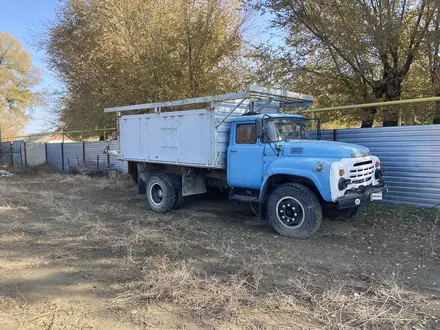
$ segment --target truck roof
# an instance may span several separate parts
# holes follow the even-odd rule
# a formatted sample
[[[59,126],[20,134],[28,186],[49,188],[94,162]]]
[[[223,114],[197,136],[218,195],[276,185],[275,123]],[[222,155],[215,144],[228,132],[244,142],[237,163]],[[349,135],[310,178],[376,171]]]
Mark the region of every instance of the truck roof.
[[[266,114],[267,119],[268,118],[295,118],[299,119],[306,120],[307,118],[303,116],[295,114],[282,113],[278,113],[276,114]],[[250,115],[236,116],[231,118],[231,121],[244,121],[248,120],[251,121],[256,119],[261,118],[265,115],[263,114],[258,114],[254,115]]]
[[[111,108],[105,108],[103,112],[112,112],[129,111],[149,109],[159,109],[162,107],[175,107],[206,103],[236,100],[270,100],[275,102],[279,102],[284,104],[286,108],[307,107],[312,106],[314,98],[310,95],[264,87],[255,85],[250,85],[246,91],[201,97],[172,101],[150,103],[115,107]]]

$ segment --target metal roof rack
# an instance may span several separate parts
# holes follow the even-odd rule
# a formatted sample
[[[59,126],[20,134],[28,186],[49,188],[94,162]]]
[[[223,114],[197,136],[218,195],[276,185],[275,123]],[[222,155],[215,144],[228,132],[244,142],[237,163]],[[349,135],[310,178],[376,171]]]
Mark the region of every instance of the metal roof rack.
[[[313,102],[313,96],[304,94],[264,87],[256,85],[250,85],[247,91],[224,94],[180,100],[174,101],[151,103],[135,105],[123,106],[109,108],[105,108],[103,112],[114,112],[129,111],[167,107],[181,106],[195,104],[217,102],[232,100],[243,100],[247,99],[256,100],[268,100],[276,102],[284,103],[283,108],[286,108],[302,106],[311,106]]]

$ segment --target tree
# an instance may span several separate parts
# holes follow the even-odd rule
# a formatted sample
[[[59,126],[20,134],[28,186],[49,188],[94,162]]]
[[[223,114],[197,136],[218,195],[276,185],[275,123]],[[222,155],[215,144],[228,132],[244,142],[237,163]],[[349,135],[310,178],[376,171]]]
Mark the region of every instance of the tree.
[[[347,100],[369,102],[399,100],[402,95],[402,85],[424,42],[434,17],[437,0],[327,0],[323,1],[307,0],[261,0],[258,5],[275,13],[274,26],[282,29],[287,30],[285,59],[291,66],[293,72],[312,81],[316,80],[323,84],[325,92],[336,92]],[[372,127],[376,112],[376,108],[365,109],[362,127]],[[397,112],[388,110],[384,115],[383,126],[397,125]]]
[[[103,113],[104,107],[161,101],[205,95],[240,89],[246,75],[246,64],[242,56],[244,45],[242,31],[247,17],[245,12],[239,10],[240,0],[87,0],[66,0],[60,8],[54,25],[49,29],[45,47],[52,67],[66,84],[67,92],[63,100],[61,118],[68,129],[94,129],[114,126],[114,115]]]
[[[28,121],[32,108],[41,101],[41,95],[32,89],[39,83],[39,72],[37,68],[32,65],[30,54],[24,48],[12,35],[0,31],[0,115],[1,137],[10,137],[19,135]]]
[[[436,10],[431,30],[426,41],[425,50],[428,60],[428,69],[430,81],[433,93],[436,96],[440,96],[440,4],[438,4]],[[437,101],[435,105],[435,111],[433,120],[433,124],[440,124],[440,101]]]

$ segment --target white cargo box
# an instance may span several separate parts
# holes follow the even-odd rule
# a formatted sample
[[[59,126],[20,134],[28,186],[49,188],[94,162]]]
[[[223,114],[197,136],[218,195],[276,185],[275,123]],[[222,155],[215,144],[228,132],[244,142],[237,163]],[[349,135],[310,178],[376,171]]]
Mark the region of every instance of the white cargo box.
[[[232,118],[241,115],[249,109],[246,101],[236,109],[238,102],[233,102],[213,102],[214,107],[211,111],[206,109],[156,113],[137,115],[128,115],[120,117],[120,155],[123,160],[156,163],[164,163],[197,167],[216,168],[226,168],[226,153],[229,142],[229,134]],[[275,113],[279,111],[279,103],[274,102],[265,106],[261,113]]]
[[[105,112],[111,112],[134,111],[150,109],[155,109],[156,113],[137,115],[128,115],[120,117],[119,125],[120,135],[119,155],[123,160],[140,162],[170,164],[198,167],[213,168],[225,168],[231,121],[233,117],[240,116],[247,112],[268,113],[278,113],[281,108],[295,108],[312,106],[314,96],[252,85],[246,91],[173,101],[112,107],[104,109]],[[174,112],[161,112],[160,108],[188,106],[196,104],[209,104],[209,109],[180,111]]]

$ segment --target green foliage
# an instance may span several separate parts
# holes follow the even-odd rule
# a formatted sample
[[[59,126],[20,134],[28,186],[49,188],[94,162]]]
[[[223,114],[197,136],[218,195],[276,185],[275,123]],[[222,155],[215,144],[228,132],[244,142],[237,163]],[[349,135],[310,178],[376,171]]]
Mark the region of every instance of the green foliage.
[[[103,114],[104,107],[163,101],[228,92],[241,88],[247,75],[247,66],[243,58],[244,44],[242,29],[247,17],[245,12],[239,10],[240,0],[123,0],[65,0],[59,10],[55,24],[50,28],[45,45],[52,68],[58,73],[67,86],[67,95],[60,101],[61,117],[67,129],[91,129],[116,126],[114,114]]]
[[[262,66],[270,71],[272,66],[283,70],[273,73],[272,80],[283,86],[291,86],[294,90],[308,89],[308,93],[317,95],[317,106],[329,106],[347,103],[367,103],[400,99],[406,92],[403,87],[408,88],[413,83],[408,80],[411,68],[425,50],[432,51],[432,46],[427,45],[428,40],[438,40],[431,35],[439,6],[438,0],[354,0],[327,0],[323,1],[307,0],[261,0],[258,5],[269,10],[275,15],[273,26],[287,32],[284,46],[275,51],[270,48],[259,49],[263,57],[270,57],[271,66]],[[352,124],[359,116],[363,117],[365,126],[373,124],[374,115],[379,115],[384,122],[397,124],[397,110],[388,108],[383,111],[379,109],[367,109],[367,111],[354,111],[347,115],[342,116],[346,125]],[[343,114],[336,112],[327,115],[328,119],[337,121]]]
[[[41,95],[33,91],[33,87],[39,82],[39,72],[37,68],[32,65],[31,56],[24,48],[12,35],[0,31],[0,119],[1,133],[2,137],[16,136],[21,133],[29,119],[33,107],[41,102]]]

